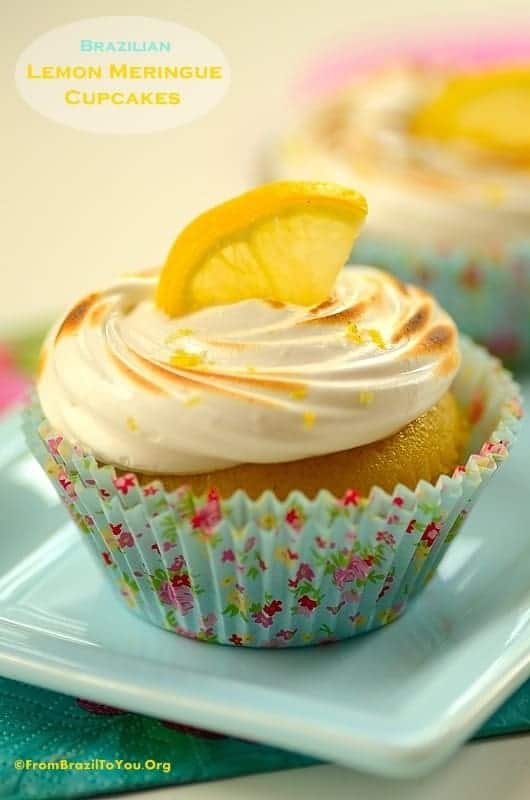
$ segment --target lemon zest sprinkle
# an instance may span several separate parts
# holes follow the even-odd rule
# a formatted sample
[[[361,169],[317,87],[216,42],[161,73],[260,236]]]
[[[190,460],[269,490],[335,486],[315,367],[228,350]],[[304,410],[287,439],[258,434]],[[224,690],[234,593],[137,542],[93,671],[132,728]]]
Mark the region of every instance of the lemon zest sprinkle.
[[[380,332],[376,329],[371,328],[366,330],[367,335],[369,336],[373,343],[381,349],[385,349],[385,343],[383,338]]]
[[[310,429],[314,426],[316,418],[315,412],[311,411],[305,411],[303,414],[303,423],[306,428]]]
[[[347,323],[345,335],[347,339],[354,344],[363,344],[364,338],[361,332],[358,327],[354,322]]]
[[[127,418],[126,423],[129,430],[133,431],[133,432],[138,430],[139,426],[137,420],[132,416],[131,416]]]
[[[203,353],[192,353],[182,349],[176,349],[170,357],[170,364],[175,367],[184,369],[197,367],[203,364],[205,359]]]
[[[293,390],[289,392],[290,397],[295,400],[301,400],[307,398],[307,387],[303,386]]]
[[[370,340],[380,348],[385,350],[385,342],[380,332],[376,328],[361,329],[353,322],[347,323],[345,334],[346,338],[353,344],[361,345]]]
[[[369,391],[360,391],[359,394],[359,403],[363,406],[369,406],[373,403],[374,399],[374,393]]]
[[[168,344],[172,343],[180,338],[193,335],[194,331],[190,328],[180,328],[170,333],[166,336],[165,341]]]
[[[190,395],[184,399],[183,404],[188,407],[192,407],[198,405],[202,402],[202,399],[200,395]]]

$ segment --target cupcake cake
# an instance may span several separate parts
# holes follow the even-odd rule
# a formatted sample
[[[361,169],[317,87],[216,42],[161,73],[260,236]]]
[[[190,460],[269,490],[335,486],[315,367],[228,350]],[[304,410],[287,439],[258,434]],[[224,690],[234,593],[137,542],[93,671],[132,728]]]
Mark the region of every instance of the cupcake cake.
[[[125,601],[143,617],[168,630],[205,641],[254,646],[301,645],[349,637],[393,621],[428,580],[486,481],[508,454],[520,414],[517,388],[498,362],[467,340],[461,340],[453,320],[424,289],[408,285],[372,265],[343,268],[367,211],[364,197],[351,190],[325,183],[284,182],[261,186],[201,215],[179,234],[162,269],[124,277],[78,301],[52,328],[43,346],[35,400],[24,416],[27,441]]]
[[[327,92],[314,100],[273,148],[270,168],[275,175],[288,178],[311,178],[316,175],[360,187],[370,198],[370,215],[354,258],[388,268],[404,280],[416,282],[434,292],[462,328],[505,359],[523,362],[530,354],[530,42],[524,60],[521,48],[504,47],[473,48],[464,44],[452,46],[392,49],[378,61],[351,67],[339,82],[337,65],[320,65],[322,75],[336,74]]]

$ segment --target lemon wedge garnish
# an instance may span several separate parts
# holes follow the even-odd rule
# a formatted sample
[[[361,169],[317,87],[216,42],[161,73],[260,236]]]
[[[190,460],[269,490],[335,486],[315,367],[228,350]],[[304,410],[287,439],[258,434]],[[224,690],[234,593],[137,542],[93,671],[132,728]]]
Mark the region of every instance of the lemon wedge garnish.
[[[174,243],[161,272],[156,295],[156,304],[170,316],[180,316],[209,306],[229,304],[248,299],[258,299],[309,306],[320,303],[329,297],[338,272],[346,262],[367,212],[366,200],[355,191],[329,183],[311,182],[277,182],[261,186],[211,209],[194,219],[180,234]]]
[[[411,132],[415,135],[449,141],[470,143],[495,152],[500,155],[518,160],[530,158],[530,68],[500,69],[460,75],[450,78],[437,96],[430,102],[417,111],[411,123]]]

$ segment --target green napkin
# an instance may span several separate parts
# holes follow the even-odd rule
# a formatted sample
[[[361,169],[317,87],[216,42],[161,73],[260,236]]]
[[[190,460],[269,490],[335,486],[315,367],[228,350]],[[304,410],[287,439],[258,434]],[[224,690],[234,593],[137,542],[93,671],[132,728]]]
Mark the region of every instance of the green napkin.
[[[150,718],[66,696],[0,677],[0,796],[5,800],[40,800],[91,797],[98,794],[136,790],[198,782],[310,765],[319,762],[307,756]],[[482,736],[526,730],[530,729],[530,680],[488,721],[477,735]],[[48,762],[58,762],[58,768],[47,767]]]

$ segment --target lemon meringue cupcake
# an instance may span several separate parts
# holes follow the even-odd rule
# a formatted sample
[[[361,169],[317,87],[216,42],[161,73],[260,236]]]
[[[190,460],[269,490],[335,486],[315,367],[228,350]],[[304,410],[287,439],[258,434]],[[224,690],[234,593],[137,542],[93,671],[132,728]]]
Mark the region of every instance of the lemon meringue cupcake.
[[[433,292],[457,321],[458,326],[505,359],[522,363],[530,357],[530,42],[526,49],[526,61],[509,62],[510,47],[478,49],[480,57],[470,58],[465,45],[455,46],[395,49],[370,67],[354,72],[336,89],[315,100],[273,147],[270,169],[275,175],[288,178],[311,178],[316,175],[360,187],[370,198],[370,216],[353,258],[387,268],[404,280],[416,282]]]
[[[429,294],[371,266],[341,270],[367,211],[364,199],[353,191],[323,183],[279,183],[260,187],[203,214],[179,235],[160,273],[128,276],[81,300],[52,328],[43,349],[37,387],[38,398],[24,419],[28,442],[82,530],[89,534],[102,565],[130,606],[153,623],[189,637],[237,645],[298,645],[351,636],[394,620],[429,577],[474,500],[478,490],[505,457],[514,436],[520,411],[515,387],[500,365],[471,343],[460,344],[454,322]]]

